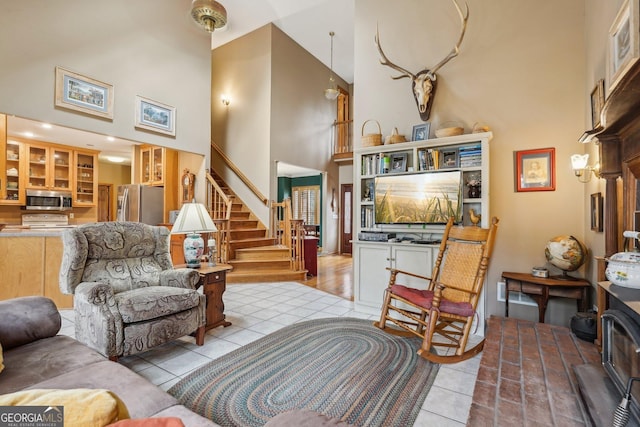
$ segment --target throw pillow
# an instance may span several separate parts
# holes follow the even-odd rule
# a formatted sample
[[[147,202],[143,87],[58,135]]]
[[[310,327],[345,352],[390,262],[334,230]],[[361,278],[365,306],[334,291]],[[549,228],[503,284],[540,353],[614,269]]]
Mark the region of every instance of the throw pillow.
[[[131,419],[122,420],[108,426],[106,427],[185,427],[184,423],[182,422],[180,418],[174,417],[159,417],[155,418]]]
[[[64,406],[64,427],[74,426],[81,427],[102,427],[120,420],[129,418],[129,413],[124,403],[112,392],[102,389],[72,389],[68,390],[58,389],[33,389],[8,394],[0,395],[0,406]]]

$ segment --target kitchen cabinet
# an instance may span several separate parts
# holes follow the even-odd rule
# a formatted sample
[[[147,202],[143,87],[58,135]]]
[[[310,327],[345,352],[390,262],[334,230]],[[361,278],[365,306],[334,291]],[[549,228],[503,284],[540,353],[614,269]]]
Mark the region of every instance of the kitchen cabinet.
[[[74,151],[75,181],[73,196],[73,206],[86,206],[88,207],[97,205],[98,191],[98,156],[97,152],[89,151],[80,151]]]
[[[28,172],[26,188],[40,190],[57,190],[70,191],[72,180],[72,170],[71,166],[72,150],[50,145],[30,143],[26,145],[26,156]]]
[[[6,236],[0,237],[0,252],[9,256],[0,257],[0,269],[3,273],[3,284],[0,288],[0,300],[26,296],[45,296],[53,300],[59,309],[73,308],[73,296],[63,294],[59,289],[59,272],[62,256],[62,238],[58,235],[26,235],[24,236]]]
[[[164,147],[150,146],[142,146],[139,151],[137,161],[140,168],[138,176],[140,184],[145,185],[164,187],[164,200],[163,209],[164,215],[163,222],[168,223],[170,211],[179,209],[179,183],[180,177],[178,174],[178,151]]]
[[[2,159],[5,163],[0,166],[0,171],[2,171],[2,175],[0,175],[0,205],[24,205],[26,201],[24,179],[24,147],[21,143],[11,140],[0,140],[0,152],[5,153]]]
[[[160,186],[165,186],[172,179],[176,178],[177,162],[177,151],[168,148],[153,146],[146,146],[140,149],[140,183],[145,185]]]

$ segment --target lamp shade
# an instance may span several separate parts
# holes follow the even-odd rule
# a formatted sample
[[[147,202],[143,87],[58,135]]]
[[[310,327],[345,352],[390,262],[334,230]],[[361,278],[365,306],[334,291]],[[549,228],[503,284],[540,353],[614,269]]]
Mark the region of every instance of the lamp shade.
[[[204,252],[204,241],[198,233],[208,232],[209,233],[218,231],[204,205],[197,203],[184,203],[171,230],[171,234],[186,234],[183,245],[185,262],[188,268],[200,268],[201,265],[200,260]]]
[[[202,203],[184,203],[174,223],[171,232],[173,234],[184,234],[193,233],[214,232],[218,231],[206,208]]]

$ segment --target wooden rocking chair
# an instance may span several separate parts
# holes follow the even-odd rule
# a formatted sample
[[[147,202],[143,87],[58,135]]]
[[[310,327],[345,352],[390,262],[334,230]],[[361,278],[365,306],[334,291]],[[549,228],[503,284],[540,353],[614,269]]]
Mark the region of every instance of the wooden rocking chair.
[[[448,221],[443,236],[438,255],[431,278],[404,271],[388,268],[391,272],[389,285],[386,290],[380,321],[374,323],[375,326],[393,334],[407,336],[415,335],[423,339],[418,355],[435,363],[456,363],[472,357],[482,351],[484,339],[470,349],[466,348],[493,248],[498,219],[494,217],[488,230],[475,226],[464,227],[453,225],[453,217]],[[426,289],[416,289],[402,285],[396,280],[403,275],[426,280],[428,284]],[[455,348],[455,354],[448,354],[451,348]],[[436,351],[440,347],[444,349]]]

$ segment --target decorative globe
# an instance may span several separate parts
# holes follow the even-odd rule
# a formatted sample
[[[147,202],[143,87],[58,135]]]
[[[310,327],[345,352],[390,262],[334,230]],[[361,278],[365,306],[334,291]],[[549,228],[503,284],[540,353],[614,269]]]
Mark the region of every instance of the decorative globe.
[[[574,237],[569,235],[563,235],[554,237],[547,242],[545,250],[545,255],[550,264],[566,272],[576,271],[586,260],[587,253],[587,249],[584,244]]]

